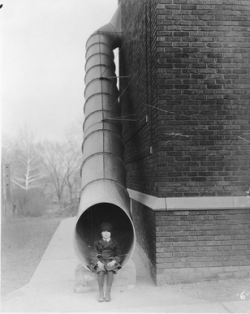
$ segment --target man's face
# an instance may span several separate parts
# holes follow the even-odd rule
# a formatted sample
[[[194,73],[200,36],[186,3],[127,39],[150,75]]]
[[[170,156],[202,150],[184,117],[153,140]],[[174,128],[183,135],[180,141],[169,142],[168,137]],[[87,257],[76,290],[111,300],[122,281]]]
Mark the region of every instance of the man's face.
[[[101,233],[103,238],[105,239],[109,239],[111,235],[111,232],[108,231],[104,231]]]

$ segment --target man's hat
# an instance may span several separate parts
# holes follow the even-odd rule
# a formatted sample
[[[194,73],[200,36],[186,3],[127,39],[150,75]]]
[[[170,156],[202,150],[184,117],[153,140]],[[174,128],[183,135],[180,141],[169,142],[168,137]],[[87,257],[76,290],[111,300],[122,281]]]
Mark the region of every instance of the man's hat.
[[[103,222],[101,225],[101,232],[106,231],[111,232],[112,230],[112,224],[108,222]]]

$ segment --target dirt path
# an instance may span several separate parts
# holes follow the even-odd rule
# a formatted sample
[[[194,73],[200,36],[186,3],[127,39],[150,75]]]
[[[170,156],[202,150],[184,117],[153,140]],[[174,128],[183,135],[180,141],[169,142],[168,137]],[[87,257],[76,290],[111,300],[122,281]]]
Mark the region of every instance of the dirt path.
[[[29,282],[43,255],[48,245],[62,218],[47,218],[44,217],[40,218],[19,218],[8,221],[1,225],[1,295],[5,295],[21,287]]]

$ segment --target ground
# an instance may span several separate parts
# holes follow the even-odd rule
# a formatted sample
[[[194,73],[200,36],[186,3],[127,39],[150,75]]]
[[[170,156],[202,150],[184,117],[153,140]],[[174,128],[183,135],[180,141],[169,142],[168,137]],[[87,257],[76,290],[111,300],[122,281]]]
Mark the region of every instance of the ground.
[[[76,214],[76,210],[68,207],[64,210],[55,210],[46,212],[43,216],[34,218],[30,217],[22,217],[22,216],[6,219],[2,216],[1,223],[1,295],[5,295],[23,286],[29,282],[41,259],[47,247],[61,220]]]
[[[225,302],[245,300],[250,300],[250,278],[246,278],[244,279],[234,279],[220,280],[216,280],[205,282],[187,284],[177,285],[174,288],[176,293],[180,292],[184,293],[188,296],[199,299],[205,300],[209,302]]]
[[[29,282],[33,274],[41,259],[43,254],[60,222],[61,218],[46,218],[30,218],[16,219],[7,222],[1,226],[2,231],[1,262],[2,273],[1,276],[1,294],[4,295],[21,287]]]
[[[3,296],[23,286],[29,282],[61,220],[71,215],[63,214],[62,215],[44,216],[37,218],[24,218],[20,217],[6,221],[1,225],[2,233],[2,243],[1,252],[2,259],[1,294]],[[167,287],[174,293],[184,293],[188,296],[213,302],[218,302],[246,300],[250,300],[250,278],[232,279],[213,281],[189,284],[181,284]]]

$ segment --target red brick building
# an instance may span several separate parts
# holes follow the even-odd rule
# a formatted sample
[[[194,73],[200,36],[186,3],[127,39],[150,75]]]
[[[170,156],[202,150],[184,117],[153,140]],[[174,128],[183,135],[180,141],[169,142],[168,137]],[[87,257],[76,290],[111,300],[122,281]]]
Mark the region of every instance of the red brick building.
[[[250,198],[247,197],[250,185],[250,27],[250,2],[246,0],[121,0],[122,26],[122,44],[120,48],[120,76],[130,76],[120,80],[120,100],[122,107],[122,118],[136,121],[123,121],[123,139],[125,147],[125,161],[127,172],[127,185],[131,199],[131,208],[138,241],[141,251],[156,284],[183,282],[234,276],[246,276],[250,274]]]

